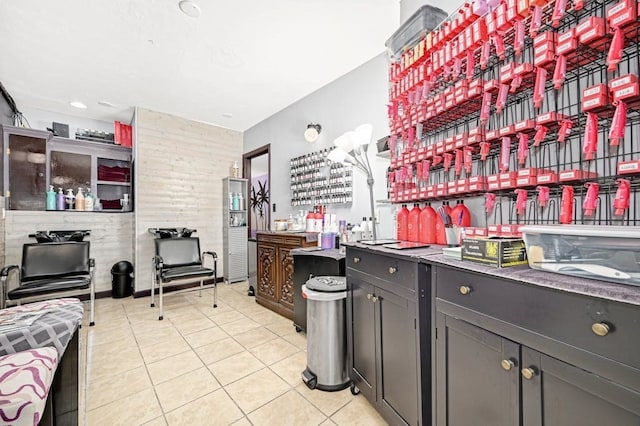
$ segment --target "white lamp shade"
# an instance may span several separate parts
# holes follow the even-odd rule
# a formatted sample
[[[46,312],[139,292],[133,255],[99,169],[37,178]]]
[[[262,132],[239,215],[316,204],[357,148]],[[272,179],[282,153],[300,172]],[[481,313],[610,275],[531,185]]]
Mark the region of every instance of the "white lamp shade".
[[[344,160],[347,154],[340,148],[336,148],[329,152],[329,153],[327,157],[330,161],[337,163],[343,163]]]
[[[372,132],[373,128],[371,124],[367,123],[361,125],[357,127],[353,133],[355,134],[355,142],[356,146],[360,146],[367,145],[370,143],[372,136]]]
[[[350,136],[347,132],[334,140],[334,145],[342,150],[346,153],[347,153],[353,150],[354,146],[353,145],[353,141]]]

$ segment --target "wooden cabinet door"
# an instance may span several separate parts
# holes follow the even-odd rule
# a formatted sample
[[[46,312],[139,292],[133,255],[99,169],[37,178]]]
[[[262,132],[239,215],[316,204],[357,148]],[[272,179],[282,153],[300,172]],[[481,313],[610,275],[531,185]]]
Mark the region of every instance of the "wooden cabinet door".
[[[375,288],[376,324],[380,332],[377,334],[379,351],[379,367],[377,389],[378,398],[388,418],[400,418],[410,425],[417,425],[419,418],[419,399],[417,358],[418,359],[416,339],[416,303],[379,288]]]
[[[277,301],[283,306],[293,312],[294,306],[294,271],[293,258],[290,252],[292,248],[290,247],[278,247],[278,258],[280,275],[278,279],[280,289],[277,295]]]
[[[473,425],[516,426],[520,424],[519,356],[520,345],[480,328],[437,312],[436,317],[436,350],[437,422],[437,426],[464,426]]]
[[[560,426],[569,425],[592,426],[610,425],[623,426],[640,425],[640,394],[592,373],[540,353],[527,347],[522,347],[522,370],[523,426]]]
[[[277,302],[277,278],[276,274],[277,264],[277,254],[275,245],[266,244],[259,242],[257,248],[257,274],[258,278],[257,287],[257,295],[262,298],[270,301]]]
[[[374,286],[358,278],[350,278],[348,282],[347,303],[347,331],[350,374],[351,379],[365,397],[371,402],[376,401],[375,385],[376,381],[376,343],[375,306],[371,299],[374,294]]]

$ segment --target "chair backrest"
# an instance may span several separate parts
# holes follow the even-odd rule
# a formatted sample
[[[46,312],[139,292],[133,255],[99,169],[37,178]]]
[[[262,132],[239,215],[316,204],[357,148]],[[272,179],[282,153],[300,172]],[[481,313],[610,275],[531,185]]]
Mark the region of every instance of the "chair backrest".
[[[22,270],[21,281],[24,282],[47,278],[55,278],[74,275],[90,273],[90,244],[87,240],[82,242],[59,242],[23,244],[22,263]]]
[[[199,240],[198,236],[186,238],[177,237],[175,238],[167,238],[155,239],[156,255],[162,257],[164,268],[198,265],[202,265]]]

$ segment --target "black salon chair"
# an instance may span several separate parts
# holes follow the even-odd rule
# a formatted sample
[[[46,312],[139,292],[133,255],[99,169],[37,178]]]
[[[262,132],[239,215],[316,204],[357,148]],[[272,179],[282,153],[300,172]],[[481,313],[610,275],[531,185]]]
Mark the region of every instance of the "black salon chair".
[[[200,279],[200,296],[202,296],[203,282],[205,278],[213,277],[214,289],[214,302],[213,307],[217,308],[217,288],[216,284],[217,270],[217,256],[216,252],[204,251],[201,256],[199,238],[195,237],[177,237],[173,238],[155,238],[155,254],[152,263],[151,307],[155,306],[154,300],[155,286],[159,286],[159,297],[160,309],[159,320],[163,319],[163,285],[177,280]],[[205,255],[211,256],[213,263],[213,269],[204,267],[203,260]]]
[[[0,303],[0,308],[5,308],[8,301],[15,301],[19,303],[21,299],[43,296],[63,292],[90,288],[90,326],[94,325],[95,290],[93,278],[94,260],[90,258],[90,244],[87,240],[82,242],[52,242],[29,244],[23,244],[22,261],[21,267],[14,265],[4,267],[0,272],[0,278],[2,286],[2,299]],[[13,288],[9,289],[8,277],[11,271],[18,271],[18,286]]]

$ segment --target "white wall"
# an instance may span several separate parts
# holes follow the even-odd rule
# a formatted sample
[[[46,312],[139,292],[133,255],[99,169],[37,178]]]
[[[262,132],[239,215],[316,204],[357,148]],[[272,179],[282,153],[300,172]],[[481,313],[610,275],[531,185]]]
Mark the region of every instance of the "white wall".
[[[386,199],[386,169],[390,163],[388,159],[376,157],[375,141],[389,134],[386,104],[388,100],[388,58],[384,52],[354,70],[252,127],[244,133],[244,153],[266,144],[271,144],[271,202],[276,204],[276,212],[271,214],[271,219],[286,218],[290,212],[294,213],[302,207],[290,207],[289,160],[294,157],[333,146],[333,139],[363,123],[372,123],[374,141],[369,147],[369,156],[374,172],[374,199]],[[353,205],[329,205],[330,211],[351,223],[359,223],[363,216],[371,216],[365,175],[354,169],[353,196]],[[380,204],[380,223],[378,233],[380,237],[391,237],[393,233],[393,206]],[[317,142],[311,144],[306,142],[302,136],[307,124],[312,122],[321,124],[322,130]]]
[[[75,134],[78,128],[83,129],[90,129],[114,133],[114,123],[69,115],[65,114],[42,110],[35,108],[21,107],[22,114],[29,122],[32,128],[40,130],[45,130],[52,127],[53,121],[60,123],[69,125],[69,138],[75,139]]]

